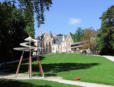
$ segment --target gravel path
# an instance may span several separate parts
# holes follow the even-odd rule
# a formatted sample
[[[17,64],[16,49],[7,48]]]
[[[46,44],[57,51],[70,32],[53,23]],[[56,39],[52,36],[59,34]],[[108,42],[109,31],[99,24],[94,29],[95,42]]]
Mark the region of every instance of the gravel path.
[[[93,83],[84,82],[74,81],[61,79],[52,79],[48,78],[45,80],[52,81],[53,81],[66,84],[75,85],[85,87],[114,87],[114,86],[101,84]]]
[[[102,56],[104,57],[114,62],[114,56]]]
[[[83,82],[77,81],[65,80],[61,78],[63,77],[47,77],[43,78],[38,76],[34,76],[31,78],[27,77],[29,76],[24,74],[19,74],[18,77],[15,77],[15,74],[6,75],[4,74],[2,75],[0,75],[0,80],[1,78],[6,79],[10,79],[19,80],[32,79],[45,80],[52,81],[56,82],[61,83],[72,85],[80,86],[85,87],[114,87],[114,86],[101,84],[93,83]]]

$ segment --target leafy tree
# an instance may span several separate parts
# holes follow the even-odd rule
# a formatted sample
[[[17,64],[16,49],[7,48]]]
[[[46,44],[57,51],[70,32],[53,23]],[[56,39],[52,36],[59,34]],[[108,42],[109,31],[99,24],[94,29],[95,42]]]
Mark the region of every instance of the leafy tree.
[[[79,27],[74,34],[70,32],[70,34],[74,42],[79,42],[80,41],[82,36],[83,36],[83,30]]]
[[[97,46],[100,53],[101,54],[105,55],[103,54],[108,55],[106,54],[110,55],[113,55],[114,49],[114,6],[111,6],[110,9],[109,7],[107,11],[103,13],[102,18],[101,16],[102,24],[100,30],[98,31],[97,38]]]
[[[82,36],[83,36],[83,31],[80,27],[76,30],[75,34],[76,40],[76,42],[79,42],[80,41]]]
[[[30,36],[34,37],[34,15],[36,14],[37,19],[38,23],[38,27],[39,25],[44,23],[44,12],[45,10],[49,10],[50,5],[51,7],[52,1],[50,0],[3,0],[1,4],[0,2],[0,21],[1,19],[0,28],[0,53],[1,51],[0,56],[0,62],[3,61],[12,60],[13,58],[17,58],[18,54],[17,52],[13,51],[13,48],[19,46],[19,43],[23,41],[25,37],[26,38],[28,35],[32,35]],[[17,5],[18,3],[18,7]]]
[[[73,33],[70,32],[70,34],[74,42],[74,37]]]
[[[40,27],[40,24],[44,24],[44,12],[45,10],[49,10],[50,7],[52,3],[52,0],[3,0],[3,2],[4,2],[8,1],[6,2],[10,4],[8,5],[16,5],[19,9],[20,7],[21,11],[25,14],[26,26],[26,31],[28,34],[29,35],[33,37],[34,37],[34,16],[32,15],[36,15],[37,23],[38,23],[38,27]]]
[[[57,36],[63,36],[63,34],[59,33],[61,34],[57,34]]]
[[[49,10],[50,7],[52,3],[52,0],[3,0],[6,1],[11,4],[16,5],[18,4],[18,6],[24,13],[25,8],[27,8],[32,9],[34,14],[36,14],[36,18],[38,22],[38,26],[40,26],[40,24],[44,24],[44,14],[45,10]],[[29,15],[32,13],[27,14]]]
[[[84,44],[84,48],[87,48],[85,49],[90,48],[91,50],[95,50],[96,48],[96,36],[97,32],[93,29],[92,28],[88,28],[84,30],[83,37],[82,36],[81,41],[87,41],[87,44]]]
[[[5,3],[0,3],[0,21],[1,19],[0,28],[0,62],[5,61],[11,60],[15,58],[19,58],[17,57],[18,55],[17,51],[16,54],[13,49],[14,47],[19,46],[19,43],[22,42],[25,37],[27,37],[27,34],[25,30],[26,22],[25,23],[24,19],[25,21],[24,16],[22,13],[19,9],[15,9],[17,8],[13,5],[8,4],[10,3],[3,2]]]
[[[76,42],[76,38],[75,34],[74,34],[70,32],[70,34],[74,42]]]
[[[26,29],[25,29],[28,35],[34,37],[34,30],[35,32],[34,28],[34,24],[33,11],[30,7],[27,6],[24,10],[24,16],[26,24]]]

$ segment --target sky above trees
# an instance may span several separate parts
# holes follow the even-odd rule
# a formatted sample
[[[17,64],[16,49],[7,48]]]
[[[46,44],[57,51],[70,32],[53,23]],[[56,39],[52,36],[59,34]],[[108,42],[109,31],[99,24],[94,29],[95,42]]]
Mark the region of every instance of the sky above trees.
[[[101,20],[98,18],[101,17],[103,12],[104,12],[112,5],[114,5],[114,0],[52,0],[53,2],[53,4],[51,8],[50,7],[50,11],[46,11],[45,14],[45,24],[42,24],[40,28],[37,27],[37,22],[35,22],[35,37],[37,37],[40,31],[41,28],[43,32],[49,32],[51,31],[53,33],[61,33],[68,34],[70,32],[74,33],[78,27],[80,27],[84,29],[89,27],[93,27],[96,31],[97,30],[101,27]]]

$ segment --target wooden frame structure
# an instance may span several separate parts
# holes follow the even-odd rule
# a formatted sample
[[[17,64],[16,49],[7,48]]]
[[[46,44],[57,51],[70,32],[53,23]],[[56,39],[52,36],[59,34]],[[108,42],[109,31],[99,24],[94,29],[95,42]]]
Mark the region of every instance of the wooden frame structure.
[[[32,78],[32,58],[30,54],[29,55],[29,61],[28,70],[29,78]],[[16,72],[16,77],[17,77],[20,70],[20,66],[21,66],[24,54],[24,51],[23,51],[20,58],[18,66]],[[37,55],[36,57],[39,67],[40,72],[42,77],[44,77],[44,74],[42,66],[40,62],[39,56]]]
[[[23,47],[18,47],[13,49],[15,50],[22,51],[21,57],[20,58],[19,63],[17,67],[16,73],[16,77],[17,77],[20,70],[20,69],[22,62],[25,51],[28,51],[29,53],[29,59],[28,70],[29,78],[32,78],[32,60],[31,51],[35,51],[33,50],[37,49],[36,53],[36,57],[38,64],[40,72],[42,77],[44,77],[44,74],[42,66],[40,62],[40,59],[38,55],[38,40],[33,39],[30,37],[29,37],[24,40],[29,41],[29,42],[20,43],[21,46],[25,46]],[[37,42],[37,46],[31,46],[31,42]],[[28,46],[28,44],[29,44],[29,45]]]

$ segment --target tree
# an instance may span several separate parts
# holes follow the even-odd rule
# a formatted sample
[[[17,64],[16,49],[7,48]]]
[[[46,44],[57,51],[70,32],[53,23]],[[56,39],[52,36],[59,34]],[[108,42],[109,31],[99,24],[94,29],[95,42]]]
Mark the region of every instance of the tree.
[[[34,30],[35,32],[34,27],[34,21],[33,14],[33,10],[27,6],[24,10],[24,16],[26,24],[26,28],[25,29],[28,35],[34,37],[34,32],[35,34]]]
[[[57,34],[57,36],[63,36],[63,34],[59,33],[61,34]]]
[[[4,3],[6,1],[11,4],[13,5],[17,5],[18,3],[18,7],[24,12],[25,8],[28,8],[33,10],[33,14],[35,15],[36,13],[36,18],[38,22],[38,26],[40,26],[40,24],[44,24],[44,14],[45,10],[49,10],[50,7],[52,3],[52,0],[17,0],[19,1],[15,0],[4,0]],[[27,14],[29,15],[32,13]]]
[[[74,34],[70,32],[70,34],[74,42],[79,42],[80,41],[82,36],[83,36],[83,32],[82,28],[79,27]]]
[[[50,7],[52,3],[52,0],[3,0],[3,2],[5,2],[9,3],[10,7],[11,5],[16,6],[21,9],[22,12],[24,13],[26,22],[26,31],[28,34],[29,35],[33,37],[34,37],[34,15],[36,15],[37,23],[38,23],[38,27],[40,27],[41,24],[44,24],[44,12],[45,10],[49,10]]]
[[[75,38],[76,42],[79,42],[80,41],[82,36],[83,36],[83,32],[82,28],[79,27],[76,31],[75,34],[75,36],[76,40]]]
[[[74,34],[70,32],[70,34],[74,42],[75,42]]]
[[[85,49],[90,48],[91,50],[95,50],[96,48],[96,36],[97,32],[93,29],[91,27],[86,29],[85,28],[83,35],[81,39],[81,41],[87,41],[87,44],[84,45],[84,48],[87,48]]]
[[[34,37],[34,15],[36,15],[38,23],[38,27],[39,25],[44,23],[44,12],[45,10],[49,10],[50,5],[51,7],[52,1],[50,0],[5,0],[0,3],[0,22],[1,20],[0,27],[0,62],[3,61],[13,60],[11,59],[14,58],[19,58],[15,56],[18,56],[18,52],[17,54],[13,49],[15,47],[19,46],[19,43],[22,42],[23,42],[24,38],[25,38],[29,35],[32,35],[30,36]],[[18,3],[18,7],[17,5]]]
[[[0,21],[1,19],[0,28],[0,62],[11,60],[15,58],[18,58],[17,55],[18,57],[18,53],[16,52],[14,52],[13,48],[19,46],[19,43],[23,41],[25,37],[26,39],[27,35],[27,34],[25,30],[26,24],[24,17],[24,16],[20,10],[19,9],[15,9],[17,8],[13,5],[9,5],[9,3],[3,2],[5,3],[0,3]]]
[[[114,6],[111,6],[110,9],[109,7],[107,11],[103,13],[102,17],[100,17],[102,21],[101,27],[98,32],[97,37],[97,46],[100,53],[100,54],[107,55],[113,55],[114,49]]]

